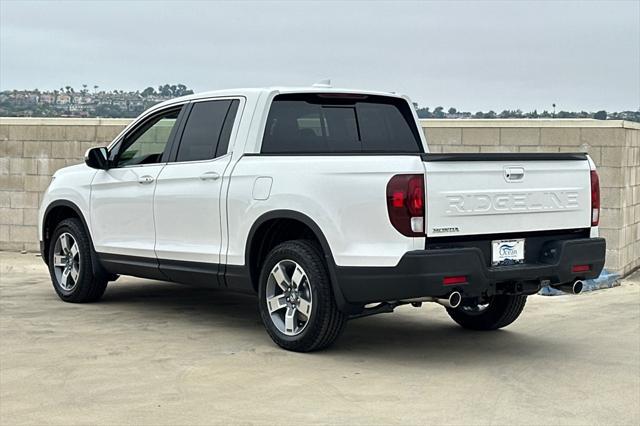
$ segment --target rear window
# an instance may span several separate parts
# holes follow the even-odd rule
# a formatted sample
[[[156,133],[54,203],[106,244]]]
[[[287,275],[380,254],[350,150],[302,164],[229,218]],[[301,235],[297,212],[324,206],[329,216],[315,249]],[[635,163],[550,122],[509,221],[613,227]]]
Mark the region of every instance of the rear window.
[[[421,153],[422,149],[420,138],[409,105],[402,99],[380,96],[325,94],[295,94],[275,96],[268,115],[262,146],[261,153]]]

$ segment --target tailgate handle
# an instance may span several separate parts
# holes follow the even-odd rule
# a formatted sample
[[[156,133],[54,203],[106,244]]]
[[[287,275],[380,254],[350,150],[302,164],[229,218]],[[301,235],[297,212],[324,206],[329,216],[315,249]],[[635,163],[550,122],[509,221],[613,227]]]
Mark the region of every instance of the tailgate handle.
[[[523,180],[525,171],[523,167],[507,167],[504,169],[504,173],[505,179],[509,182],[514,182]]]

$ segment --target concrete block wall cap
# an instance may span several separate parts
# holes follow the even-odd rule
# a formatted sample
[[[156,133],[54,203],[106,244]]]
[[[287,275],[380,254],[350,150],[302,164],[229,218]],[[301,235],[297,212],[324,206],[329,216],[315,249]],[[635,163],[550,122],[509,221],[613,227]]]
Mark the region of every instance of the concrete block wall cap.
[[[570,127],[577,128],[584,127],[607,128],[624,128],[640,130],[640,123],[638,123],[622,120],[606,120],[584,119],[420,119],[421,127],[426,128],[457,127],[467,128],[490,127],[512,127],[516,128],[529,127],[534,127],[538,128],[545,127],[555,128],[564,127]]]
[[[63,126],[80,126],[84,125],[91,126],[106,125],[123,126],[128,124],[134,119],[126,118],[72,118],[50,117],[32,118],[34,117],[0,117],[0,125],[49,125],[54,126],[58,125]]]
[[[624,128],[640,130],[640,123],[621,120],[568,119],[420,119],[422,128],[455,127],[539,127],[584,127],[607,128]],[[129,124],[134,119],[128,118],[91,118],[31,117],[0,117],[0,125],[107,125],[115,125],[120,126]]]

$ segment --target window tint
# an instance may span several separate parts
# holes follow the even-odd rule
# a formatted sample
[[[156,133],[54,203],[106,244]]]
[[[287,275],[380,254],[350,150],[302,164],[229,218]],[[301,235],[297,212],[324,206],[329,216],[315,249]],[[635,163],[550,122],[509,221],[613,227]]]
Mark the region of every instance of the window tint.
[[[380,96],[324,94],[277,95],[272,103],[267,120],[262,146],[262,153],[333,153],[337,152],[354,153],[415,153],[422,152],[420,138],[409,105],[402,99]]]
[[[194,103],[185,125],[177,155],[176,161],[191,161],[211,159],[226,153],[231,130],[237,109],[238,100],[221,100]]]
[[[117,156],[116,166],[120,167],[141,164],[148,164],[161,162],[162,155],[170,138],[180,111],[180,107],[160,114],[152,118],[143,124],[130,135],[125,138],[122,149]]]
[[[232,100],[231,104],[229,108],[221,134],[215,156],[218,157],[224,155],[228,153],[228,147],[230,138],[238,108],[239,104],[239,100]]]

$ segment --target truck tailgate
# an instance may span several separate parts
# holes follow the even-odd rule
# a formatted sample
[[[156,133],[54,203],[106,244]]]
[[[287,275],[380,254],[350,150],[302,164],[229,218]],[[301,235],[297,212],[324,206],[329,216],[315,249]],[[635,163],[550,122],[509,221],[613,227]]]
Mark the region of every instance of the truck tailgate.
[[[586,154],[423,154],[426,177],[426,234],[430,237],[509,233],[580,228],[590,227],[591,204],[590,167]]]

